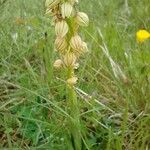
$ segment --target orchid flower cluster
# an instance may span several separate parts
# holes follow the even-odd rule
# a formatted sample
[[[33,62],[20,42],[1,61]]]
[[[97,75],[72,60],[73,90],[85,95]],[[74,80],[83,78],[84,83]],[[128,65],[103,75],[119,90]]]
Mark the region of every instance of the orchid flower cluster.
[[[46,8],[46,15],[51,16],[52,18],[52,23],[55,27],[55,31],[56,37],[54,45],[55,45],[55,51],[59,52],[60,59],[57,59],[54,63],[54,67],[58,69],[63,67],[75,69],[78,68],[79,64],[77,63],[79,56],[88,51],[87,44],[83,41],[78,33],[80,25],[81,26],[88,26],[89,22],[89,19],[87,15],[83,12],[79,12],[76,8],[75,6],[78,4],[78,0],[46,0],[45,4]],[[67,78],[67,83],[72,85],[76,84],[77,80],[77,76],[76,78],[73,72],[72,75],[68,80]]]

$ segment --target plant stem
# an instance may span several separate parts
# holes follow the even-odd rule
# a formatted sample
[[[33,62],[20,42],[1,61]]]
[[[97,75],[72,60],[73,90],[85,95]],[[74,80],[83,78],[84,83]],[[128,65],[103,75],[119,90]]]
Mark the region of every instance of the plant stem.
[[[69,120],[69,127],[71,135],[71,137],[74,139],[72,140],[73,148],[75,150],[80,150],[81,148],[81,138],[80,123],[80,119],[79,114],[80,114],[78,105],[77,96],[74,88],[73,85],[67,85],[68,101],[69,108],[70,110],[69,112],[72,118],[72,119]],[[71,78],[73,76],[74,72],[73,68],[71,67],[69,68],[68,69],[68,78]]]

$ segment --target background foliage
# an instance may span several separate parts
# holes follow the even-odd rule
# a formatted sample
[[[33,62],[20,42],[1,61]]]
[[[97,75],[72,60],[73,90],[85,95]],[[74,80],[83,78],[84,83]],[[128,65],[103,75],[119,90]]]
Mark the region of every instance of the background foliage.
[[[135,39],[135,34],[138,29],[145,29],[150,30],[150,18],[149,14],[150,10],[149,0],[118,0],[120,1],[112,0],[91,0],[93,1],[82,0],[80,6],[90,17],[91,22],[89,27],[81,30],[82,34],[88,43],[90,52],[80,60],[80,67],[76,72],[79,78],[79,82],[77,86],[79,105],[81,112],[83,139],[86,149],[93,150],[146,150],[150,149],[150,131],[149,127],[150,121],[150,51],[150,40],[142,44],[138,44]],[[53,70],[52,63],[57,56],[53,51],[54,35],[53,27],[50,26],[50,19],[45,17],[44,0],[0,0],[0,149],[8,148],[13,149],[45,149],[66,150],[68,129],[66,125],[66,118],[70,116],[66,112],[66,104],[64,76],[63,72]]]

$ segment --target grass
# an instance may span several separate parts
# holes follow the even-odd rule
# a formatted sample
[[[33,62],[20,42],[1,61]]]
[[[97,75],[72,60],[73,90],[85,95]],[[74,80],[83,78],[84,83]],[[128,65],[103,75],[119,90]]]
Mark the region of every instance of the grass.
[[[150,131],[149,127],[150,123],[150,50],[149,52],[150,41],[148,40],[141,44],[137,43],[135,37],[136,30],[143,29],[150,30],[150,18],[149,14],[150,10],[149,0],[134,0],[130,1],[126,0],[122,0],[118,1],[114,0],[105,1],[99,0],[94,0],[90,1],[82,0],[80,4],[81,10],[87,12],[90,17],[91,22],[89,27],[81,30],[82,34],[88,43],[90,51],[87,55],[83,56],[80,63],[80,67],[76,72],[79,78],[79,81],[76,87],[78,98],[80,111],[82,132],[83,149],[92,150],[150,150]],[[44,6],[44,0],[39,1],[35,0],[26,1],[24,0],[0,0],[0,105],[0,149],[20,150],[21,149],[33,149],[64,150],[68,149],[69,141],[67,140],[68,132],[67,119],[71,116],[67,113],[66,104],[64,74],[53,69],[52,63],[57,57],[53,50],[54,36],[53,27],[50,26],[50,20],[44,16],[45,9]]]

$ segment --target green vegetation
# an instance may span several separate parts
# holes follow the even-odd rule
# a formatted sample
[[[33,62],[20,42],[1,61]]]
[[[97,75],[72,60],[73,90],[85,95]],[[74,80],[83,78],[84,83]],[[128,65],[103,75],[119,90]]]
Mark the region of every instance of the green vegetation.
[[[82,132],[82,150],[150,150],[150,51],[150,39],[141,44],[136,43],[135,33],[140,29],[146,29],[150,32],[150,0],[108,0],[82,0],[79,7],[88,14],[90,19],[90,26],[81,30],[83,37],[87,41],[90,52],[82,57],[79,69],[75,72],[79,79],[76,89],[77,93],[79,106]],[[44,0],[0,0],[0,149],[5,150],[19,150],[23,149],[42,150],[69,150],[70,141],[67,140],[69,128],[67,122],[70,117],[66,107],[67,102],[65,84],[65,73],[54,70],[52,65],[57,56],[53,49],[54,39],[54,31],[50,24],[50,20],[45,15]]]

